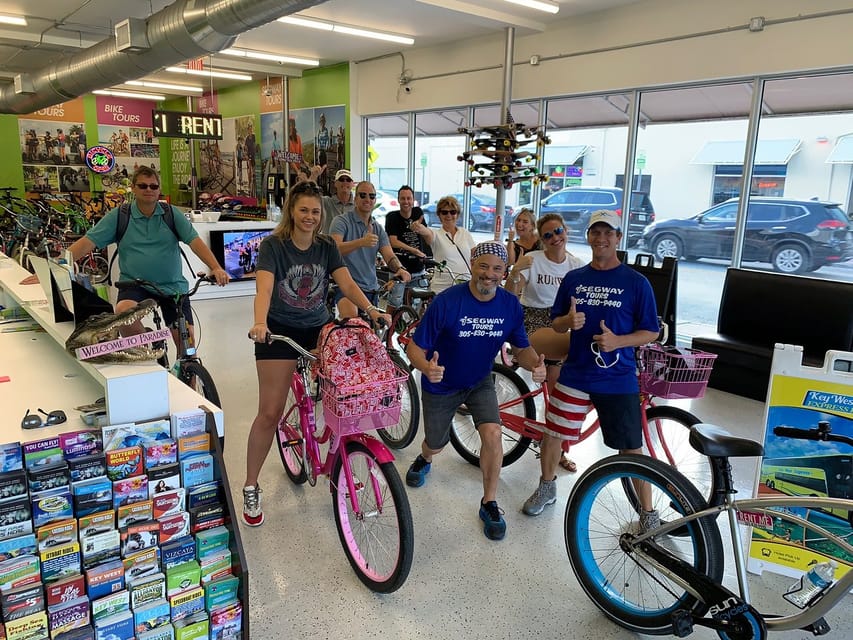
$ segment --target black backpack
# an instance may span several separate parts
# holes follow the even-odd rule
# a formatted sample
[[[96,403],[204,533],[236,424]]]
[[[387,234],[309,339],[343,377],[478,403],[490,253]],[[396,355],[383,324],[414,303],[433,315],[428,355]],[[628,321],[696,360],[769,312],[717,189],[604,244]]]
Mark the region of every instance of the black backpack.
[[[131,207],[129,203],[123,203],[119,207],[116,226],[115,243],[117,247],[109,263],[107,284],[113,285],[111,277],[112,268],[118,254],[118,247],[128,228],[131,215]],[[175,225],[174,210],[170,203],[166,203],[158,203],[165,208],[164,221],[168,227],[180,242],[180,238]],[[183,250],[179,245],[179,250],[191,272],[194,271],[192,266]]]

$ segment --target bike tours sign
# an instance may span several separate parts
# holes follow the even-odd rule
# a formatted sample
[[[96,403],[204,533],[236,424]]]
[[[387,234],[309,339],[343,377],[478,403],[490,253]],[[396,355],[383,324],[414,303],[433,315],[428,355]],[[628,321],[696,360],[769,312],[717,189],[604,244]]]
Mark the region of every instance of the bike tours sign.
[[[835,364],[853,361],[853,353],[829,352],[825,366],[821,368],[802,366],[802,349],[785,344],[775,349],[765,419],[764,456],[761,462],[757,493],[759,497],[852,498],[853,494],[853,449],[849,446],[817,436],[821,429],[835,436],[853,437],[853,374]],[[853,568],[853,557],[829,541],[815,526],[849,541],[853,535],[853,511],[815,505],[811,507],[783,507],[771,521],[750,522],[753,526],[749,554],[749,570],[760,574],[764,569],[797,577],[812,565],[831,558],[838,562],[837,578]],[[811,525],[806,527],[785,515],[796,516]],[[811,432],[815,437],[790,437],[800,432]]]

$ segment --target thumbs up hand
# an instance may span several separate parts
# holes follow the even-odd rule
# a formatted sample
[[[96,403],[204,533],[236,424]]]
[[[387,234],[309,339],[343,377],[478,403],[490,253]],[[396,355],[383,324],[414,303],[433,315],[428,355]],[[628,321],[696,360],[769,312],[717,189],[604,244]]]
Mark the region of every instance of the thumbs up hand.
[[[594,342],[598,344],[600,351],[605,352],[610,352],[620,347],[617,343],[617,337],[607,326],[603,318],[600,322],[601,333],[593,336]]]
[[[377,235],[368,230],[362,238],[362,247],[368,248],[377,246],[379,239]]]
[[[535,383],[540,384],[545,381],[547,373],[547,368],[544,362],[545,358],[543,354],[540,354],[537,364],[532,370],[532,378]]]
[[[569,322],[571,330],[579,330],[585,325],[585,313],[577,311],[577,299],[572,295],[570,309],[568,315]]]
[[[428,362],[428,369],[422,373],[425,373],[430,382],[437,383],[442,381],[445,367],[438,364],[439,353],[436,351]]]

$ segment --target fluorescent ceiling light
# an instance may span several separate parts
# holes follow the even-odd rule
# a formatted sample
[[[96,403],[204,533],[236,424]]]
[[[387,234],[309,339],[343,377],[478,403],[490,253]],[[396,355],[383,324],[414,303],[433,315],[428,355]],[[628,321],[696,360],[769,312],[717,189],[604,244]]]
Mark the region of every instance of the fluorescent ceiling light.
[[[127,85],[168,90],[192,92],[195,93],[202,93],[204,89],[198,86],[173,84],[151,81],[145,81],[134,80],[123,83],[123,84]]]
[[[392,42],[400,44],[410,45],[414,44],[414,38],[368,29],[312,19],[307,19],[297,16],[286,16],[278,19],[282,23],[334,32],[349,35]]]
[[[175,73],[180,73],[197,76],[249,81],[253,79],[251,75],[210,70],[200,70],[190,69],[183,67],[167,67],[164,71]]]
[[[553,14],[559,13],[559,5],[545,0],[505,0],[506,2],[542,11]]]
[[[232,56],[283,63],[304,65],[309,66],[319,66],[319,60],[290,56],[281,55],[268,53],[235,48],[231,48],[220,51],[219,53]]]
[[[109,89],[111,90],[96,90],[91,93],[101,95],[105,95],[119,97],[123,97],[140,99],[158,101],[163,101],[167,98],[162,95],[143,93],[139,93],[128,91],[115,90]]]
[[[0,23],[13,25],[20,26],[27,26],[27,22],[25,18],[16,16],[6,15],[0,15]]]
[[[297,26],[301,26],[326,31],[332,31],[335,26],[331,23],[298,17],[299,16],[286,16],[278,19],[278,21],[287,24],[291,24]]]

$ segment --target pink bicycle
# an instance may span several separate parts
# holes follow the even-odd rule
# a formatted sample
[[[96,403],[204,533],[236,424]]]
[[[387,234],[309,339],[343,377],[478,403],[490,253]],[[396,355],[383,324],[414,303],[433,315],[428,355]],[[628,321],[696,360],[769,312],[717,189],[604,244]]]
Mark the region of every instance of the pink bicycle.
[[[407,383],[408,373],[396,367],[393,379],[345,387],[337,386],[325,377],[312,375],[310,364],[318,358],[285,336],[269,335],[268,340],[284,341],[299,353],[287,403],[276,433],[279,451],[287,475],[296,484],[308,483],[314,486],[319,475],[328,475],[337,528],[342,545],[350,563],[359,579],[373,591],[387,593],[395,591],[405,582],[412,564],[414,543],[411,511],[405,488],[393,463],[394,457],[382,441],[364,432],[398,424],[401,407],[401,385]],[[315,410],[322,400],[322,413]],[[327,448],[324,459],[320,446]],[[318,425],[318,414],[324,423]]]

